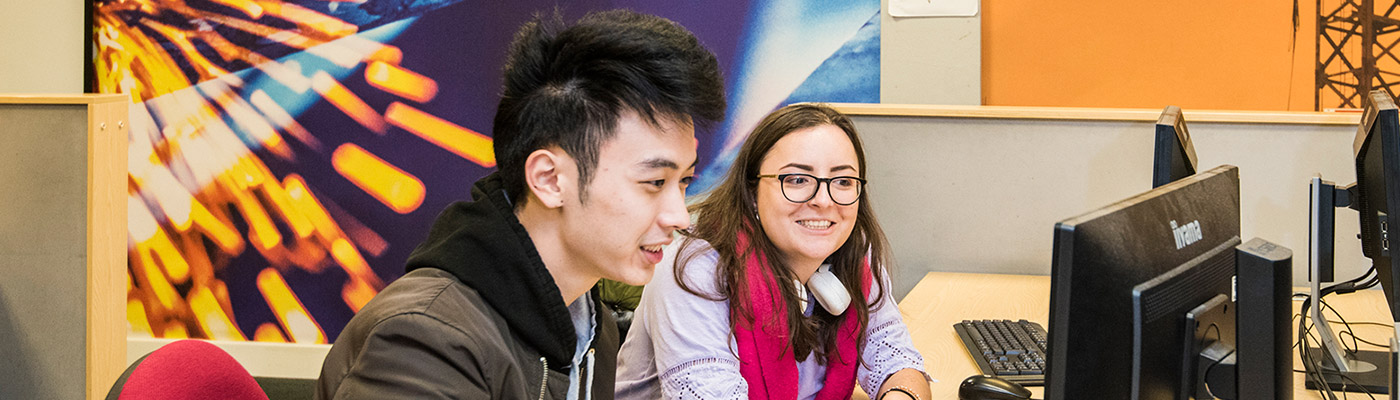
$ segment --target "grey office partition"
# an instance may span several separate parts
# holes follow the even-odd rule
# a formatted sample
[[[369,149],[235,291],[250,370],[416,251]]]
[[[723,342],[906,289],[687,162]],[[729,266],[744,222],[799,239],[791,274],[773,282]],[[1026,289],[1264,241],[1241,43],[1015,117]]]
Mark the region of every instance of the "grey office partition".
[[[0,206],[0,378],[0,399],[101,399],[125,366],[126,333],[125,304],[126,286],[127,123],[128,97],[124,95],[70,95],[60,96],[0,95]]]
[[[927,107],[913,111],[837,105],[851,115],[864,139],[869,160],[870,198],[892,244],[896,260],[894,280],[896,298],[902,298],[927,271],[980,272],[1049,275],[1053,223],[1150,189],[1155,110],[1075,110],[999,107]],[[1317,174],[1340,184],[1354,182],[1351,148],[1357,116],[1310,113],[1255,113],[1240,119],[1237,113],[1187,111],[1183,110],[1198,156],[1200,171],[1226,163],[1241,167],[1242,237],[1264,237],[1304,254],[1307,248],[1308,179]],[[1337,210],[1337,279],[1350,279],[1366,271],[1370,261],[1362,257],[1357,239],[1358,217],[1353,210]],[[1295,284],[1306,281],[1306,263],[1295,264]],[[1162,229],[1170,229],[1168,221],[1162,221]]]

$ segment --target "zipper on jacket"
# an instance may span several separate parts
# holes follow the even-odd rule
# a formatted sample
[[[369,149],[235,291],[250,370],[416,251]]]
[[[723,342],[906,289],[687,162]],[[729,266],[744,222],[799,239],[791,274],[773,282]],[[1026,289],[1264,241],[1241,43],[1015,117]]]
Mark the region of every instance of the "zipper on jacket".
[[[594,357],[595,349],[589,349],[586,357],[587,359],[587,373],[588,377],[585,386],[584,400],[591,400],[591,389],[594,378]]]
[[[546,396],[547,383],[548,373],[548,365],[547,360],[544,356],[539,359],[542,364],[542,379],[539,400],[544,400]]]

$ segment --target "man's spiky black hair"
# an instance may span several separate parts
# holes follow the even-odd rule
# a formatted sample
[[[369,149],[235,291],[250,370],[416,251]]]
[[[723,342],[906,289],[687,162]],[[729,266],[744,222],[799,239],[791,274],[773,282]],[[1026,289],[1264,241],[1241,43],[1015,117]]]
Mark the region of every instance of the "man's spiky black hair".
[[[661,119],[677,124],[693,123],[701,128],[722,120],[726,109],[722,79],[716,59],[688,30],[669,20],[624,10],[591,13],[567,28],[556,10],[551,17],[537,16],[517,32],[505,65],[502,97],[494,120],[493,139],[498,167],[507,193],[518,207],[525,196],[524,163],[530,152],[557,145],[576,160],[581,188],[586,188],[598,161],[601,146],[613,137],[620,116],[629,110],[655,126]]]

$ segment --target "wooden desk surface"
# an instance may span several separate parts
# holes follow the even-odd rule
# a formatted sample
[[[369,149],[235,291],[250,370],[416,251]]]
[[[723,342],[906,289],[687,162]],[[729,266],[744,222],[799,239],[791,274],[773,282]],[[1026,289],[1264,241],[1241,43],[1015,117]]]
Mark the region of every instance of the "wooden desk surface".
[[[939,381],[931,384],[933,399],[956,399],[958,385],[966,377],[980,373],[971,357],[966,351],[951,326],[965,319],[1027,319],[1048,327],[1050,276],[1040,276],[929,272],[899,304],[915,346],[922,353],[929,374]],[[1373,342],[1386,343],[1394,330],[1388,326],[1389,315],[1381,291],[1367,290],[1345,295],[1328,296],[1327,302],[1351,322],[1357,336]],[[1305,390],[1303,374],[1294,373],[1295,399],[1321,399],[1316,393]],[[988,293],[1008,293],[1004,299],[987,299]],[[1043,398],[1043,387],[1031,387],[1034,397]],[[1387,326],[1363,324],[1357,322],[1382,322]],[[1294,369],[1302,369],[1295,352]],[[1300,302],[1292,302],[1295,315]],[[1363,343],[1362,348],[1374,348]]]

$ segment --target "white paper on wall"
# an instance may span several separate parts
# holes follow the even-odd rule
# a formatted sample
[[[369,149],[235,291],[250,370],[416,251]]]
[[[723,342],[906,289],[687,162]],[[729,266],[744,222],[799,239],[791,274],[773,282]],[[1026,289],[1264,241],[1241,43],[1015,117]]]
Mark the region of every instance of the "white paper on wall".
[[[979,7],[979,0],[889,0],[889,14],[894,17],[966,17],[978,15]]]

